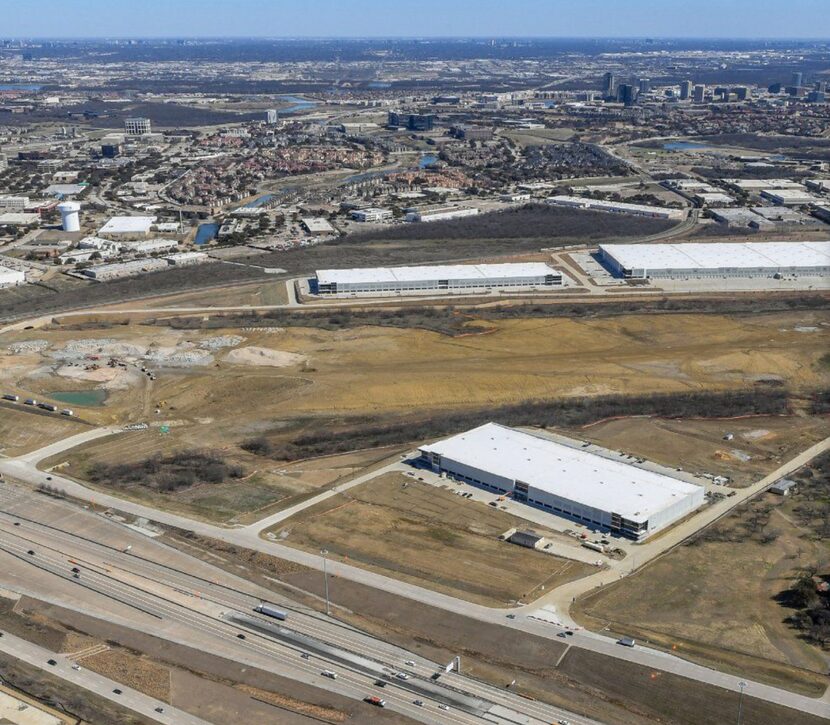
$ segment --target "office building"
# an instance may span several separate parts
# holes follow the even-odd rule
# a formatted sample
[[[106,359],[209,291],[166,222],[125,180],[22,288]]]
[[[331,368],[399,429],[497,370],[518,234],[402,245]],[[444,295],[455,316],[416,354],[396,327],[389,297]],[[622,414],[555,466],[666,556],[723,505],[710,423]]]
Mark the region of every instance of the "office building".
[[[269,109],[266,113],[266,123],[269,125],[273,125],[278,123],[279,119],[279,115],[277,109]]]
[[[125,119],[125,133],[129,136],[139,136],[149,134],[151,133],[151,122],[149,118],[134,117]]]
[[[378,222],[391,220],[393,216],[391,209],[379,208],[364,208],[352,210],[350,213],[351,218],[357,221],[364,222]]]
[[[0,153],[0,171],[1,171],[5,170],[8,166],[8,160],[7,156],[3,153]]]
[[[638,82],[638,90],[639,94],[644,94],[650,92],[650,79],[646,78],[641,78]]]
[[[633,85],[627,84],[621,84],[618,89],[618,100],[626,106],[630,106],[635,103],[637,96],[637,90]]]
[[[636,540],[643,540],[693,512],[705,503],[705,489],[701,486],[586,450],[576,440],[569,444],[493,423],[488,423],[474,429],[419,448],[420,463],[434,472],[502,495],[509,494],[512,499],[559,516]]]
[[[803,72],[797,71],[792,73],[791,80],[791,86],[798,88],[802,87],[803,83]]]
[[[604,73],[603,82],[603,90],[605,98],[611,99],[616,97],[617,93],[616,88],[616,82],[614,74],[611,72]]]
[[[693,99],[695,103],[703,103],[705,99],[706,86],[702,84],[698,84],[694,86]]]
[[[562,273],[543,263],[506,263],[502,264],[457,265],[331,270],[318,270],[316,274],[317,294],[373,294],[433,291],[444,292],[499,289],[510,290],[544,288],[562,286]]]
[[[680,83],[680,94],[679,96],[681,100],[685,100],[689,99],[692,93],[693,85],[692,81],[687,80]]]

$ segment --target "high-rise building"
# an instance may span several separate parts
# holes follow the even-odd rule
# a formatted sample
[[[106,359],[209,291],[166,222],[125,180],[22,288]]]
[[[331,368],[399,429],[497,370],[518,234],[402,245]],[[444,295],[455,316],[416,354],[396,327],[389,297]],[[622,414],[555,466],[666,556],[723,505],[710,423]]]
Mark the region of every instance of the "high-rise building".
[[[134,136],[144,135],[151,133],[151,121],[147,118],[136,117],[125,119],[125,131],[127,135]]]
[[[801,87],[803,84],[803,72],[797,71],[792,73],[791,82],[791,86],[797,87]]]
[[[734,89],[735,94],[738,101],[744,101],[748,99],[749,95],[749,91],[748,87],[743,86],[739,86]]]
[[[620,84],[618,91],[618,100],[626,106],[632,106],[636,100],[637,95],[637,91],[633,85],[627,84]]]
[[[650,79],[646,78],[640,78],[638,84],[640,94],[644,94],[649,92],[650,88]]]
[[[278,123],[279,117],[278,111],[275,109],[269,109],[266,113],[266,123],[269,125],[273,125]]]
[[[8,160],[6,155],[2,153],[0,153],[0,171],[1,171],[5,170],[8,166]]]
[[[694,86],[693,99],[695,103],[703,103],[705,99],[706,87],[704,84],[698,84]]]
[[[612,98],[616,97],[616,81],[613,72],[607,72],[604,74],[603,85],[603,90],[606,98]]]
[[[768,88],[768,92],[771,94],[779,94],[782,89],[782,84],[777,82],[772,84]]]
[[[827,81],[824,80],[815,82],[814,86],[814,90],[823,93],[827,92]]]
[[[680,85],[680,100],[686,100],[690,98],[692,92],[693,84],[691,80],[685,80]]]

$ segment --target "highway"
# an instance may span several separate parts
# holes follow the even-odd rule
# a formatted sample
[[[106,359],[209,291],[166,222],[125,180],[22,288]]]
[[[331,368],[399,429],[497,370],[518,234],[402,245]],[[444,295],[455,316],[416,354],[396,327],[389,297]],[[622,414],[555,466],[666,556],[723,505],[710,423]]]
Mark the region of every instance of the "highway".
[[[531,616],[543,604],[556,602],[556,610],[563,627],[570,624],[567,612],[572,597],[602,583],[601,575],[596,575],[553,591],[541,601],[510,612],[515,618],[507,619],[505,610],[481,606],[340,562],[329,560],[328,567],[331,574],[484,622],[515,628],[552,639],[563,629],[547,622],[542,622]],[[273,555],[320,570],[323,565],[322,557],[259,538],[259,530],[270,520],[280,516],[269,517],[254,526],[232,529],[197,521],[89,490],[74,480],[51,473],[52,480],[48,482],[74,497],[227,542]],[[632,648],[619,647],[614,640],[591,632],[581,631],[568,638],[568,644],[735,691],[742,678],[718,672],[666,653],[639,646]],[[86,432],[15,459],[0,459],[0,472],[34,485],[46,483],[46,474],[37,469],[37,461],[99,435],[110,435],[113,429]],[[705,510],[706,525],[729,512],[734,506],[757,494],[776,480],[795,470],[830,447],[830,439],[825,439],[792,459],[757,484]],[[814,699],[757,682],[750,682],[747,692],[753,696],[824,717],[830,717],[830,703]],[[648,544],[650,557],[660,555],[685,539],[693,530],[682,526]],[[638,554],[637,564],[642,565],[649,559]],[[686,524],[696,530],[702,523]],[[617,575],[629,573],[623,567]],[[351,482],[345,482],[341,487],[348,487]]]
[[[576,725],[585,725],[596,722],[454,673],[433,681],[430,677],[444,665],[429,661],[275,595],[217,569],[210,580],[76,535],[63,529],[14,514],[15,504],[28,504],[26,491],[4,486],[0,491],[4,512],[0,514],[0,549],[41,569],[133,607],[147,615],[170,621],[199,633],[200,640],[223,639],[222,648],[269,656],[268,667],[272,668],[274,656],[289,666],[279,673],[360,699],[371,693],[381,695],[389,707],[422,722],[463,723],[489,722],[534,725],[565,718]],[[279,625],[277,633],[266,631],[274,622],[251,611],[266,596],[289,614],[288,621]],[[337,681],[321,680],[322,669],[338,672]],[[77,580],[70,571],[73,566],[82,570]],[[403,671],[409,676],[405,681],[394,676]],[[388,683],[381,689],[374,685],[376,679]],[[438,710],[439,704],[448,705],[449,711]],[[301,656],[302,650],[312,655],[307,660]],[[243,630],[246,640],[238,639]],[[421,699],[423,706],[413,704]]]
[[[67,656],[54,653],[45,648],[6,632],[0,632],[0,651],[28,664],[41,669],[84,690],[93,693],[156,722],[172,725],[209,725],[208,722],[94,672],[83,668],[75,669],[71,660]],[[49,666],[49,659],[57,663]]]

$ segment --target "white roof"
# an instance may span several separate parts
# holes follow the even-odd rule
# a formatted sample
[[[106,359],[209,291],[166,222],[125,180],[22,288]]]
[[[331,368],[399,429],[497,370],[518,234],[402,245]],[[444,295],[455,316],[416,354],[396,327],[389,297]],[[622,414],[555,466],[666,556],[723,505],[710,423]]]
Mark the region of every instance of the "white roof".
[[[25,273],[19,270],[12,269],[4,266],[0,266],[0,281],[4,282],[4,283],[21,281],[25,281]]]
[[[792,188],[803,188],[799,182],[788,179],[722,179],[723,182],[745,190],[779,189]]]
[[[111,218],[99,231],[100,234],[113,233],[145,233],[149,231],[156,218],[151,216],[117,216]]]
[[[303,217],[302,222],[307,228],[308,230],[313,232],[318,231],[334,231],[334,227],[325,219],[321,217]]]
[[[87,184],[52,184],[46,188],[44,193],[51,196],[57,195],[66,196],[70,196],[79,194],[87,188]]]
[[[624,211],[651,213],[658,212],[679,214],[680,210],[674,208],[614,201],[591,199],[593,198],[565,195],[556,195],[548,198],[548,202],[581,205],[590,208],[613,209]]]
[[[494,423],[488,423],[472,430],[420,448],[424,451],[437,453],[444,457],[514,481],[520,480],[537,489],[599,510],[616,513],[627,519],[639,522],[648,520],[652,515],[678,502],[684,497],[697,492],[700,487],[674,478],[546,439]]]
[[[410,282],[427,281],[439,279],[464,280],[511,278],[520,277],[540,277],[551,274],[559,274],[556,270],[543,263],[503,263],[505,264],[451,265],[385,268],[382,267],[335,270],[318,270],[316,276],[320,284],[336,284],[380,282]]]
[[[33,224],[39,221],[40,217],[38,213],[18,213],[10,212],[6,213],[0,214],[0,225],[6,224],[9,225],[24,225]]]
[[[698,269],[747,268],[823,267],[830,265],[830,241],[819,242],[710,243],[652,244],[618,244],[600,245],[600,249],[614,258],[625,269]]]

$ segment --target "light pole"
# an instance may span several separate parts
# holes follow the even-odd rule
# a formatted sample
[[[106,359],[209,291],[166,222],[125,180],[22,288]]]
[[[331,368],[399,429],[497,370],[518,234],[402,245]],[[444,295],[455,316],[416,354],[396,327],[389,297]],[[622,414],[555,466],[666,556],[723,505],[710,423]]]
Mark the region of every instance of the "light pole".
[[[327,564],[327,557],[328,551],[325,549],[321,549],[321,555],[323,556],[324,570],[324,587],[325,593],[326,611],[326,615],[330,616],[329,590],[328,587]]]
[[[737,719],[737,725],[741,725],[742,713],[742,702],[743,698],[744,688],[747,687],[747,683],[743,681],[739,681],[738,685],[740,689],[739,701],[739,705]]]

